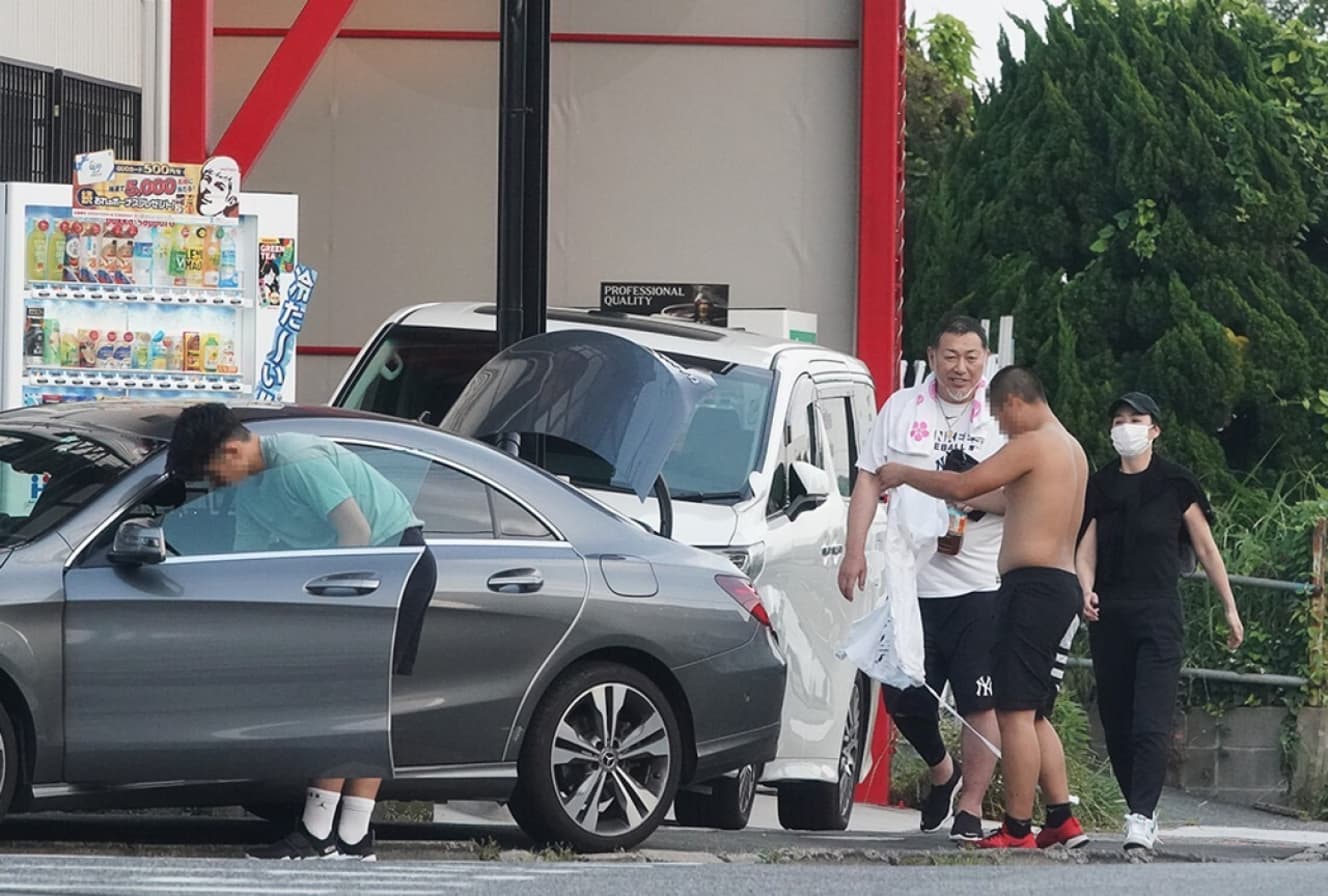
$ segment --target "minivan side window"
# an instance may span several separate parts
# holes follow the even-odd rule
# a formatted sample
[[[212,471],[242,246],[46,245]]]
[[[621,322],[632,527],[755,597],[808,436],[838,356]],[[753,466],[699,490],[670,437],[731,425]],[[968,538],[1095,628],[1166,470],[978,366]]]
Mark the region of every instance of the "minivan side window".
[[[850,397],[842,395],[820,399],[818,403],[827,431],[829,449],[824,468],[835,477],[841,496],[850,497],[855,480],[858,449]]]
[[[820,436],[816,421],[815,392],[810,378],[804,376],[796,382],[791,393],[789,407],[784,426],[784,437],[767,504],[767,515],[773,515],[786,511],[791,501],[790,477],[791,463],[798,461],[806,462],[818,466],[822,466]]]

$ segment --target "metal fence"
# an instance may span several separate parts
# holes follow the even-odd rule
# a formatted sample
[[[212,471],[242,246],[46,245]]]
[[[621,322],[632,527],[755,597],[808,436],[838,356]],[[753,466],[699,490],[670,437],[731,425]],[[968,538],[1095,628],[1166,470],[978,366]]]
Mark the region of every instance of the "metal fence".
[[[57,70],[44,69],[0,60],[0,181],[22,181],[48,183],[70,183],[75,154],[112,148],[117,158],[141,158],[142,96],[139,90]]]

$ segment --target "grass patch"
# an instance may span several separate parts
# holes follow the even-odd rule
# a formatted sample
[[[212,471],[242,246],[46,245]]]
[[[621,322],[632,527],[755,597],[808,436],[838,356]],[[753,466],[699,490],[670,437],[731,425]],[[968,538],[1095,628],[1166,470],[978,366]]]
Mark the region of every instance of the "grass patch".
[[[473,842],[473,848],[478,860],[483,861],[498,861],[501,857],[503,850],[502,846],[498,842],[492,838],[485,838]]]

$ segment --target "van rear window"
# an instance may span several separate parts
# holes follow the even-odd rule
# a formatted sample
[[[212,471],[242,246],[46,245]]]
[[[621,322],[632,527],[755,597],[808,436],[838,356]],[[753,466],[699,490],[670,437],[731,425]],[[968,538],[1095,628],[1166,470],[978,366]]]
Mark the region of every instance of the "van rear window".
[[[410,420],[419,420],[427,413],[425,421],[436,425],[441,421],[472,377],[497,352],[497,335],[492,331],[456,328],[420,327],[401,324],[391,328],[350,380],[348,388],[334,403],[344,408],[378,413]]]

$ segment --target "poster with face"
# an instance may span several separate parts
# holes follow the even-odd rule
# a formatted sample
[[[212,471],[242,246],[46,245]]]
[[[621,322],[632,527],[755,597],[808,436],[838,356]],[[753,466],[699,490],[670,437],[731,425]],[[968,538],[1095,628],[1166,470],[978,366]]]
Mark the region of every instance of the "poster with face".
[[[234,159],[226,156],[214,156],[205,161],[200,171],[197,199],[197,210],[200,215],[210,217],[239,217],[240,170],[238,164]]]

